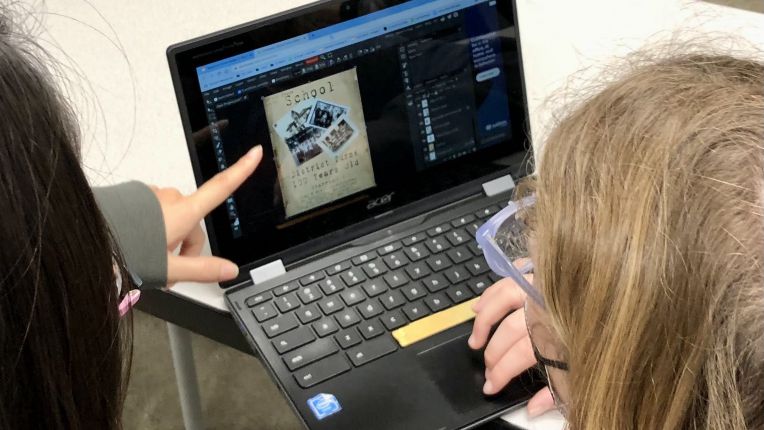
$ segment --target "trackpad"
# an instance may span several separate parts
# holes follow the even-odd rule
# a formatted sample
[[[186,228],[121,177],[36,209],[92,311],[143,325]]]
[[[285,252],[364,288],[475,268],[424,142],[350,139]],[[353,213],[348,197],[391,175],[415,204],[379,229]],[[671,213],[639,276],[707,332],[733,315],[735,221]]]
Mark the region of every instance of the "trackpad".
[[[487,399],[482,393],[482,387],[485,381],[483,357],[481,352],[471,350],[467,344],[468,331],[418,354],[419,362],[424,372],[450,403],[456,412],[463,413],[474,410],[478,405],[485,404]]]

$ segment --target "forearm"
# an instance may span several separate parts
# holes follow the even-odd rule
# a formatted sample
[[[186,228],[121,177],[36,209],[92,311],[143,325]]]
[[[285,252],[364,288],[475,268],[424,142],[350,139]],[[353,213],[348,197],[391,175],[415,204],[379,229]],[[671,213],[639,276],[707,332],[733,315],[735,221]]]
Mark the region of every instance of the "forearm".
[[[113,233],[123,255],[128,269],[143,280],[142,288],[159,288],[167,285],[167,249],[165,226],[161,208],[156,196],[145,184],[134,181],[112,186],[92,188],[97,202]]]

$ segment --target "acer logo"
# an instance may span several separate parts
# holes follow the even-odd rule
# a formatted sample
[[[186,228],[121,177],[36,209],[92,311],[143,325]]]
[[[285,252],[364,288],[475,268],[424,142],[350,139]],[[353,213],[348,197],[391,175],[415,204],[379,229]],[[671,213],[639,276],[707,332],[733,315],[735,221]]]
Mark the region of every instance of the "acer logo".
[[[366,207],[368,211],[369,210],[373,209],[379,206],[385,205],[390,203],[395,192],[391,192],[380,197],[369,201]]]

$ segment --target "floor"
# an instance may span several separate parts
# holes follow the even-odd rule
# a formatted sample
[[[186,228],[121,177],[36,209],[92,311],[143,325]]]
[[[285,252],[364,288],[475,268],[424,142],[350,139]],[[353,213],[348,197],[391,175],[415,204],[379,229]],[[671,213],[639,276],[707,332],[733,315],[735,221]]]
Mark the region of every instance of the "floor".
[[[281,430],[301,429],[299,422],[259,361],[252,357],[203,337],[191,334],[200,386],[203,412],[206,428],[210,430],[266,429]],[[134,321],[134,353],[131,378],[123,419],[125,430],[148,429],[179,430],[183,429],[179,400],[169,346],[166,325],[163,321],[136,310]]]

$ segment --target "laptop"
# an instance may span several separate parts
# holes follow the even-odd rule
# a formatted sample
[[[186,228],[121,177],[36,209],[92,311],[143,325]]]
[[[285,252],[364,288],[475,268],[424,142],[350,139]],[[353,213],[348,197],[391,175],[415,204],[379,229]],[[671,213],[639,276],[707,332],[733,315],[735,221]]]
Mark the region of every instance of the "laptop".
[[[221,285],[232,316],[307,429],[453,429],[478,427],[531,397],[541,382],[530,374],[522,375],[497,396],[483,396],[484,367],[482,354],[467,347],[472,318],[471,303],[498,278],[491,273],[474,238],[477,227],[509,201],[515,180],[527,174],[531,154],[525,137],[527,116],[515,8],[508,0],[325,0],[169,47],[167,54],[196,180],[201,185],[259,143],[265,157],[252,177],[205,220],[213,253],[236,262],[241,268],[239,279]]]

